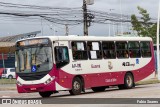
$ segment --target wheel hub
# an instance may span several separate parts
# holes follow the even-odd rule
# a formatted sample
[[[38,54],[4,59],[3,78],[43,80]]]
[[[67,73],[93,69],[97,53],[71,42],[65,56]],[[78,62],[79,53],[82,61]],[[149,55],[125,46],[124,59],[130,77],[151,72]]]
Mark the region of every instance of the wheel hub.
[[[127,82],[128,86],[131,86],[132,84],[132,79],[129,75],[127,78]]]
[[[73,85],[75,90],[79,90],[80,88],[80,86],[79,82],[75,81]]]

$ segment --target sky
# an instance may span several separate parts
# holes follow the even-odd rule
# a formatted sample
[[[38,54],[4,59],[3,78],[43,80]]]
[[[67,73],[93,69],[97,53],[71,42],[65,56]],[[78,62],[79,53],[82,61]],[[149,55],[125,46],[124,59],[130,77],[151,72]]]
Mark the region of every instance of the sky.
[[[139,15],[138,13],[137,6],[139,6],[147,10],[151,17],[156,18],[157,18],[158,10],[158,0],[94,0],[94,4],[88,6],[88,9],[96,10],[105,12],[120,13],[128,15],[134,14]],[[43,20],[36,23],[30,23],[23,21],[25,22],[20,21],[22,22],[15,21],[11,19],[9,21],[0,16],[0,36],[6,36],[19,34],[31,32],[36,31],[43,30],[41,34],[39,35],[65,35],[65,26],[61,25],[59,25],[45,21]],[[84,0],[0,0],[0,2],[23,4],[32,5],[46,6],[59,7],[68,7],[72,8],[77,7],[82,7],[82,1]],[[89,35],[93,35],[95,36],[97,35],[107,36],[109,35],[109,25],[99,24],[94,24],[90,27],[89,28]],[[83,24],[79,25],[73,26],[69,26],[69,34],[72,35],[83,35]],[[114,35],[116,31],[119,32],[120,32],[122,28],[115,26],[110,26],[111,27],[110,29],[111,35]],[[127,32],[131,30],[131,26],[123,26],[123,32]],[[3,10],[13,10],[8,8],[3,7],[0,6],[0,9]]]

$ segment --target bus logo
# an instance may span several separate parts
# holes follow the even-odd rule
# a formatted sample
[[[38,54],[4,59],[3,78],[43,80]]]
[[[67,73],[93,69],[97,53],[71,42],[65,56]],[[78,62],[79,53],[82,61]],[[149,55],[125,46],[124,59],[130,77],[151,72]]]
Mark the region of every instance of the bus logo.
[[[36,72],[37,68],[36,65],[33,65],[31,69],[32,72]]]
[[[136,59],[136,64],[139,64],[139,59]]]
[[[111,61],[108,61],[108,67],[110,70],[114,67],[113,66]]]

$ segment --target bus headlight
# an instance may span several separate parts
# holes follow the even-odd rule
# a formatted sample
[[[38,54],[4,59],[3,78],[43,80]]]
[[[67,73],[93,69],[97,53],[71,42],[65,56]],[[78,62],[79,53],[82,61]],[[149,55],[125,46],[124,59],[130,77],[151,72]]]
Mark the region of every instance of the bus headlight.
[[[54,76],[52,77],[51,77],[47,80],[46,80],[44,84],[49,84],[51,82],[55,79],[55,76]]]
[[[22,86],[22,84],[18,81],[16,82],[18,86]]]

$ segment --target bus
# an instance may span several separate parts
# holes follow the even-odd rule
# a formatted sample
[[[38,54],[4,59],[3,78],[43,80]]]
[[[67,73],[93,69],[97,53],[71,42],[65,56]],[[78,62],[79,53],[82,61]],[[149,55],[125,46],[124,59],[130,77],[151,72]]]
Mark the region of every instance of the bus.
[[[80,94],[87,89],[91,89],[95,92],[103,91],[110,86],[117,86],[121,89],[130,89],[134,87],[136,82],[141,80],[145,78],[151,74],[155,71],[154,60],[154,51],[152,39],[149,37],[107,37],[85,36],[44,36],[42,37],[38,37],[23,39],[16,42],[15,62],[16,70],[16,81],[17,89],[19,93],[24,93],[39,92],[41,97],[50,97],[54,93],[61,91],[69,91],[71,95],[75,95]]]

